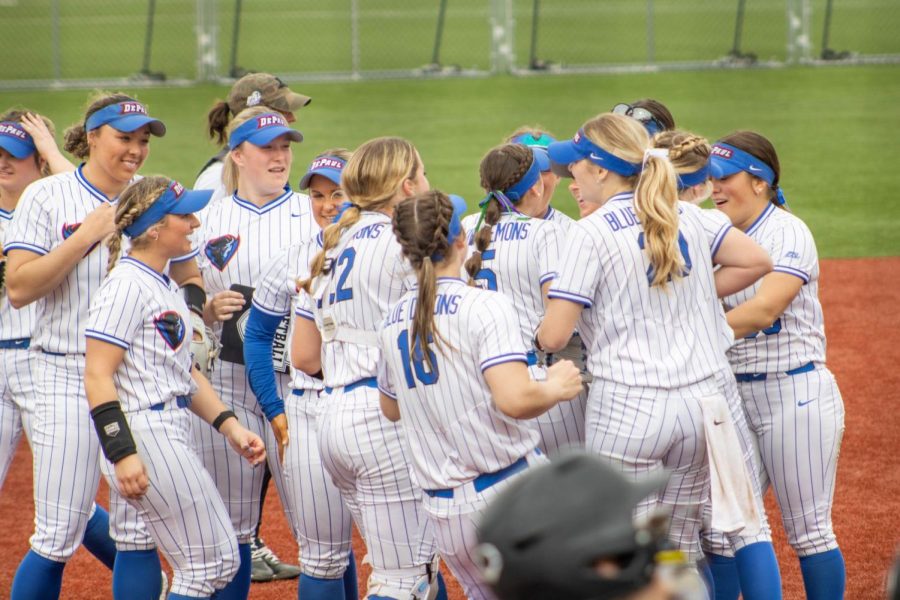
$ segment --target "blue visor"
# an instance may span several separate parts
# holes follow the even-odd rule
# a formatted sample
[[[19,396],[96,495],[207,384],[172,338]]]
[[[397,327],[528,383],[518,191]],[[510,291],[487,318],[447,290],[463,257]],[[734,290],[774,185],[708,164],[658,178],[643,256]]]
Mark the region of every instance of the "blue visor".
[[[2,148],[18,159],[23,159],[35,153],[36,149],[33,139],[22,127],[20,123],[9,121],[0,122],[0,148]]]
[[[716,179],[723,179],[739,172],[744,171],[767,182],[772,187],[774,180],[774,172],[766,163],[754,156],[734,146],[720,142],[713,145],[710,160],[710,175]]]
[[[628,162],[606,151],[589,140],[580,128],[572,140],[552,143],[548,148],[549,157],[555,163],[566,166],[584,159],[589,159],[592,163],[612,171],[626,177],[638,174],[641,170],[641,164]]]
[[[346,162],[344,159],[333,156],[322,156],[315,159],[310,165],[307,172],[300,181],[299,185],[299,189],[304,190],[308,189],[313,176],[318,175],[325,177],[340,187],[341,181],[341,174]]]
[[[145,107],[141,103],[134,101],[125,101],[107,106],[93,113],[87,120],[85,124],[85,131],[92,131],[104,125],[108,125],[121,132],[132,132],[148,124],[150,133],[159,137],[165,136],[166,128],[162,122],[149,116]]]
[[[168,214],[185,215],[195,213],[205,207],[211,199],[213,190],[187,190],[179,183],[173,180],[161,195],[131,225],[124,229],[124,233],[130,238],[136,238],[162,219]]]
[[[229,149],[232,150],[247,140],[254,145],[261,146],[268,144],[278,137],[286,134],[291,141],[300,142],[304,139],[300,132],[289,127],[287,122],[280,113],[264,113],[248,120],[233,130],[229,137]]]
[[[448,234],[447,236],[448,246],[452,246],[454,242],[462,232],[461,218],[467,211],[467,206],[465,200],[460,196],[453,194],[449,194],[448,196],[452,203],[453,207],[453,213],[448,228]],[[431,256],[432,262],[440,262],[445,258],[440,253],[436,253]]]
[[[518,202],[537,182],[540,178],[541,174],[541,162],[537,155],[540,150],[536,151],[532,148],[532,160],[529,168],[519,181],[503,191],[506,196],[513,202]]]
[[[710,165],[708,161],[699,170],[689,173],[677,174],[677,185],[679,191],[701,184],[705,183],[708,179],[710,175]]]

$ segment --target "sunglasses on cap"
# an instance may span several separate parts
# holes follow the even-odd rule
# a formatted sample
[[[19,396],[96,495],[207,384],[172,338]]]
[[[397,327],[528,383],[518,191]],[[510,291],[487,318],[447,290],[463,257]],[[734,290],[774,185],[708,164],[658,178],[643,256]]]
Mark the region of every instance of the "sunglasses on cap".
[[[640,122],[651,136],[666,129],[655,116],[647,109],[640,107],[635,107],[629,104],[623,103],[619,103],[612,108],[613,113],[630,117]]]

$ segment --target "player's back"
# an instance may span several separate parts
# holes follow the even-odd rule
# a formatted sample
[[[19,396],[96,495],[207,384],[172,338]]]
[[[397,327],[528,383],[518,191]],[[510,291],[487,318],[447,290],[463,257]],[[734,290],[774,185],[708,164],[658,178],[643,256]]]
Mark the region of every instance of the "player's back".
[[[516,307],[520,333],[524,341],[529,344],[544,314],[542,285],[555,277],[559,255],[564,239],[560,227],[555,223],[516,213],[504,213],[491,230],[491,243],[482,255],[481,269],[474,278],[475,284],[489,290],[499,291],[510,299]],[[468,233],[468,255],[472,255],[475,250],[473,239],[474,227]]]
[[[515,309],[510,301],[501,294],[468,286],[462,280],[454,278],[438,278],[433,325],[446,341],[446,345],[431,344],[430,350],[435,368],[430,371],[421,349],[411,348],[410,330],[416,306],[417,290],[410,291],[388,310],[379,336],[386,368],[379,375],[379,388],[399,401],[403,417],[401,421],[410,443],[412,458],[419,483],[424,489],[441,489],[455,487],[483,473],[494,472],[511,464],[536,447],[539,434],[525,423],[504,415],[495,405],[483,373],[487,368],[511,361],[525,362],[526,346],[513,334]]]
[[[390,217],[380,212],[362,211],[358,222],[343,232],[337,245],[328,252],[326,264],[328,270],[313,282],[312,307],[309,302],[297,312],[302,316],[315,319],[320,332],[328,317],[338,332],[348,332],[348,340],[336,339],[328,342],[323,335],[322,364],[326,385],[332,387],[343,386],[377,374],[378,351],[374,341],[375,333],[388,309],[414,282],[413,270],[402,257],[400,247],[394,236]]]
[[[711,257],[727,230],[728,224],[712,227],[695,206],[679,202],[679,247],[684,263],[683,277],[670,280],[665,288],[650,285],[653,273],[646,248],[644,232],[633,205],[633,194],[628,193],[615,196],[593,214],[575,224],[570,233],[560,264],[560,277],[551,290],[551,296],[585,304],[578,328],[589,350],[588,368],[595,377],[629,385],[669,388],[680,387],[701,381],[712,375],[723,362],[714,306],[715,296]]]

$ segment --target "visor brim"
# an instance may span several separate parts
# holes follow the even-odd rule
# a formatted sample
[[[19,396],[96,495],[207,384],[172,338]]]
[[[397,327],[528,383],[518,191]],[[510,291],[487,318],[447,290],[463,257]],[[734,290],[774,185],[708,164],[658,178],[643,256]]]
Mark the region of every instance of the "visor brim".
[[[171,209],[167,211],[167,214],[184,215],[196,213],[205,208],[212,198],[213,190],[185,190],[181,196]]]
[[[7,136],[0,136],[0,148],[4,149],[17,159],[23,159],[28,157],[35,153],[36,149],[34,146],[15,138]]]
[[[743,170],[740,166],[729,160],[718,156],[713,155],[710,159],[709,168],[710,177],[714,179],[723,179],[739,172]]]
[[[261,146],[271,142],[282,135],[286,135],[289,140],[296,142],[302,142],[303,138],[302,133],[289,127],[279,126],[274,126],[258,130],[248,137],[243,141],[248,141],[254,145]]]
[[[149,124],[149,130],[152,135],[159,137],[163,137],[166,133],[166,127],[162,121],[143,115],[130,115],[115,119],[106,123],[108,125],[119,131],[129,133]]]
[[[318,175],[326,178],[340,187],[341,181],[341,171],[336,169],[326,168],[320,168],[310,171],[308,171],[299,182],[299,189],[304,190],[308,189],[311,181],[314,176]]]

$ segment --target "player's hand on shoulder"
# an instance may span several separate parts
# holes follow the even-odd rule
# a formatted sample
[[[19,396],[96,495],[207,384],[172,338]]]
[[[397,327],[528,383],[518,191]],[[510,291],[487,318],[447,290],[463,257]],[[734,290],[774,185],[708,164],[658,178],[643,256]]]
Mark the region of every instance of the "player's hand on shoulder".
[[[256,434],[243,427],[236,419],[232,418],[225,421],[220,430],[235,451],[246,459],[251,465],[255,466],[260,464],[266,459],[266,452],[264,444],[261,438]]]
[[[570,400],[577,396],[581,391],[583,387],[581,375],[579,370],[571,360],[560,360],[547,368],[547,384],[555,386],[561,400]]]
[[[204,308],[204,321],[208,324],[218,321],[225,321],[231,318],[234,313],[241,310],[245,303],[245,298],[240,292],[225,290],[216,294],[209,300]]]
[[[145,466],[138,454],[131,454],[115,463],[115,476],[119,491],[125,498],[132,499],[140,499],[146,492],[150,483]]]
[[[88,214],[73,236],[80,234],[88,237],[89,243],[97,243],[116,231],[115,221],[115,215],[116,207],[109,203],[104,202]]]

